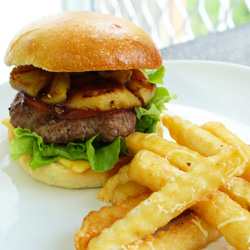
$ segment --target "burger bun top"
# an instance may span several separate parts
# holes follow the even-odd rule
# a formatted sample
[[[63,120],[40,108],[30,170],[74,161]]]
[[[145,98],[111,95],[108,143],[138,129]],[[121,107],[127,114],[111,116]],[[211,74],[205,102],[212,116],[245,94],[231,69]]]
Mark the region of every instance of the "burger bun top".
[[[23,28],[14,38],[8,47],[5,58],[5,65],[10,66],[31,65],[48,71],[59,72],[75,72],[94,71],[113,70],[136,69],[159,69],[162,63],[162,59],[159,51],[149,36],[141,29],[129,21],[115,17],[95,12],[79,11],[69,11],[54,15],[44,17]]]

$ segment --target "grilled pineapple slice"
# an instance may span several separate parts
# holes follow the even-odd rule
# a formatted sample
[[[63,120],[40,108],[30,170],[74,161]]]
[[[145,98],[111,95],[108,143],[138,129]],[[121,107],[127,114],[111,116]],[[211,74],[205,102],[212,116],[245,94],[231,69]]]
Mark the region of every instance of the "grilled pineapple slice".
[[[45,96],[41,98],[43,102],[47,103],[48,104],[53,104],[60,103],[64,102],[67,98],[67,92],[70,87],[70,76],[68,72],[64,72],[60,73],[55,73],[49,91]]]
[[[125,84],[130,78],[132,75],[132,70],[120,70],[118,71],[99,71],[98,74],[102,77],[104,78],[113,80],[121,84]]]
[[[143,80],[147,81],[149,80],[147,74],[142,71],[143,70],[137,69],[133,69],[132,72],[133,77],[134,77],[136,78],[145,81]]]
[[[74,93],[71,97],[70,93],[67,103],[66,101],[66,106],[72,109],[95,110],[104,111],[108,111],[114,109],[119,109],[124,108],[124,109],[132,107],[141,106],[141,102],[139,98],[138,98],[127,89],[123,84],[119,84],[113,81],[105,79],[99,79],[95,81],[86,83],[82,85],[81,88],[74,92]]]
[[[10,83],[12,87],[13,88],[19,91],[22,91],[28,94],[33,97],[36,97],[39,92],[50,83],[53,75],[53,73],[51,72],[46,71],[39,68],[34,68],[36,67],[29,65],[31,66],[20,66],[16,68],[13,69],[10,75]]]
[[[134,77],[131,77],[130,81],[127,84],[127,88],[135,95],[141,100],[143,106],[149,103],[149,102],[154,95],[156,89],[156,85],[144,80],[140,80]]]

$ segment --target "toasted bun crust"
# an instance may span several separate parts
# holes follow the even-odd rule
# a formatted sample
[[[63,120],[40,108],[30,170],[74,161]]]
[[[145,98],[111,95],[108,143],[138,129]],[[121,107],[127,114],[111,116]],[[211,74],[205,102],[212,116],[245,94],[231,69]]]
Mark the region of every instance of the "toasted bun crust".
[[[131,22],[115,17],[95,12],[79,11],[71,11],[49,16],[40,19],[27,26],[18,33],[12,41],[6,53],[5,60],[6,65],[10,66],[31,65],[50,71],[61,72],[72,72],[95,71],[108,70],[131,69],[155,69],[160,68],[162,61],[161,55],[150,37],[142,30]]]
[[[58,162],[52,163],[46,166],[34,170],[33,171],[29,165],[30,155],[21,156],[17,161],[22,168],[32,177],[40,181],[49,185],[71,189],[90,188],[102,187],[106,182],[112,175],[110,171],[109,172],[97,173],[90,169],[82,173],[77,173],[70,169],[65,167]]]
[[[55,186],[72,189],[91,188],[102,187],[111,176],[114,175],[123,164],[127,164],[129,159],[123,159],[112,169],[108,171],[100,173],[96,173],[91,168],[82,173],[78,173],[64,166],[58,162],[52,163],[46,166],[44,166],[33,171],[29,165],[30,155],[25,155],[23,156],[16,160],[22,168],[32,177],[40,181],[49,185]],[[14,127],[10,123],[10,118],[8,117],[2,122],[8,129],[8,134],[9,144],[15,136],[13,130],[14,132]]]

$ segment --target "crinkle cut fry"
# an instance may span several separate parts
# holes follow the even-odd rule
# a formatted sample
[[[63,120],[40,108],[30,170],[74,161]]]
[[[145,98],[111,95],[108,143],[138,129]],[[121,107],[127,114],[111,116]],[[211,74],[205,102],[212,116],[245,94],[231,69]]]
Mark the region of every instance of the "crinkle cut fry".
[[[223,125],[217,122],[208,122],[201,126],[201,127],[193,124],[188,121],[184,120],[177,116],[169,116],[165,113],[162,117],[163,126],[167,127],[171,136],[176,142],[180,144],[196,151],[202,155],[207,156],[212,156],[216,154],[221,148],[227,144],[230,145],[239,146],[247,157],[248,158],[248,162],[242,177],[248,181],[250,181],[250,146],[243,142]],[[192,133],[192,137],[188,132]]]
[[[111,201],[112,197],[112,193],[114,189],[117,185],[126,183],[129,179],[127,175],[128,170],[129,168],[129,164],[133,157],[131,156],[127,156],[122,158],[118,161],[118,167],[119,171],[110,178],[108,180],[104,186],[98,193],[98,198],[101,202],[102,201],[109,203]]]
[[[152,134],[150,136],[142,133],[137,132],[132,134],[126,138],[127,147],[131,153],[136,154],[140,150],[145,149],[155,153],[163,157],[168,157],[169,160],[171,157],[171,163],[184,171],[188,171],[194,164],[195,162],[199,160],[201,156],[196,152],[192,151],[185,147]],[[223,187],[226,193],[229,194],[232,199],[240,195],[238,192],[240,189],[241,184],[241,191],[245,191],[242,188],[248,186],[248,183],[242,183],[245,182],[241,180],[239,181],[234,181],[230,180],[230,183],[225,183]],[[241,196],[241,202],[245,203],[244,207],[248,207],[250,201],[250,197],[245,195],[244,201]],[[171,151],[180,152],[179,157],[177,153],[173,158],[171,155]],[[185,152],[185,154],[181,154],[181,152]],[[199,128],[199,130],[205,130],[200,128]],[[211,155],[211,160],[213,157]],[[246,163],[249,164],[249,161]]]
[[[128,176],[129,164],[127,164],[120,168],[118,172],[114,175],[108,179],[108,180],[103,187],[99,190],[98,195],[98,199],[103,202],[110,203],[114,204],[113,203],[127,199],[125,198],[131,196],[136,196],[141,193],[143,193],[149,191],[147,188],[137,183],[135,183],[131,182],[129,177]]]
[[[243,179],[239,177],[233,177],[227,181],[224,185],[220,187],[220,190],[228,195],[232,199],[241,205],[244,209],[250,210],[250,183]],[[131,179],[148,187],[152,190],[155,191],[159,190],[163,185],[163,184],[171,181],[170,179],[171,175],[166,173],[169,178],[165,178],[167,177],[162,174],[161,166],[160,168],[159,163],[156,168],[151,167],[148,171],[150,171],[150,179],[152,179],[154,175],[157,175],[157,172],[161,172],[154,181],[148,181],[148,174],[144,170],[144,166],[137,165],[136,170],[137,172],[133,173],[133,168],[130,168],[129,172],[129,176]],[[176,149],[168,153],[166,157],[173,165],[185,172],[189,171],[199,161],[202,156],[185,151],[185,148],[181,149]],[[167,169],[166,163],[164,169],[164,171],[168,170]],[[145,144],[146,149],[149,150],[152,148],[148,148]],[[136,173],[141,169],[140,174]],[[156,148],[155,151],[159,151]]]
[[[222,124],[218,122],[208,122],[200,127],[192,124],[188,121],[183,120],[179,117],[175,116],[171,117],[165,114],[162,117],[162,121],[164,125],[168,128],[170,133],[177,142],[183,145],[192,149],[192,145],[196,144],[195,147],[197,152],[201,153],[211,148],[215,151],[219,149],[221,145],[225,144],[230,145],[239,146],[243,152],[246,156],[248,160],[245,170],[241,177],[246,180],[238,179],[230,180],[230,182],[225,184],[221,189],[226,193],[233,199],[240,202],[243,207],[249,209],[250,199],[249,195],[244,191],[249,185],[249,183],[245,181],[250,181],[250,146],[245,143],[230,131]],[[186,131],[188,129],[193,131],[197,131],[191,137],[194,142],[191,144],[187,143],[189,135],[182,131]],[[183,163],[184,159],[180,157],[174,161],[176,166],[180,165],[185,166]],[[197,146],[198,141],[203,141],[203,147],[201,152],[199,145]],[[217,138],[216,140],[213,138]]]
[[[142,202],[136,207],[127,213],[125,217],[115,222],[108,228],[103,230],[100,235],[94,238],[90,241],[87,250],[100,249],[100,248],[113,250],[114,249],[121,249],[121,246],[130,244],[142,239],[148,235],[151,235],[157,229],[167,224],[171,219],[176,217],[185,210],[193,205],[207,194],[219,188],[225,179],[238,174],[243,171],[245,164],[245,156],[236,148],[232,147],[232,148],[225,147],[217,156],[217,160],[216,164],[211,164],[211,162],[205,159],[200,166],[192,169],[189,175],[183,172],[181,177],[175,182],[170,183],[165,186],[159,191],[152,194],[149,198]],[[235,167],[235,162],[230,160],[236,158],[240,160]],[[209,164],[209,175],[207,172],[208,167],[207,164]],[[134,158],[131,163],[136,159]]]
[[[182,219],[178,225],[171,225],[167,231],[161,231],[155,236],[151,236],[147,237],[145,241],[140,241],[135,244],[124,247],[124,249],[131,250],[150,250],[154,249],[159,250],[196,250],[204,248],[207,244],[216,240],[220,236],[219,232],[203,220],[196,214],[192,214],[187,218]]]
[[[171,225],[167,231],[162,231],[155,236],[151,236],[147,237],[146,241],[138,244],[129,246],[128,249],[132,249],[151,250],[152,244],[157,250],[166,249],[167,246],[169,250],[189,250],[200,249],[204,247],[209,243],[217,239],[220,235],[217,230],[210,226],[197,215],[193,214],[183,219],[176,225]],[[146,193],[134,198],[129,197],[127,200],[121,203],[113,204],[113,207],[106,206],[97,211],[90,212],[83,221],[82,228],[77,230],[75,238],[75,245],[77,250],[85,250],[90,239],[98,235],[105,227],[109,227],[113,222],[113,220],[121,218],[130,210],[143,200],[147,198],[150,195]]]
[[[239,204],[232,200],[224,193],[219,191],[216,191],[209,194],[207,198],[203,199],[193,206],[192,209],[197,213],[206,221],[215,228],[225,237],[228,242],[238,250],[245,250],[250,249],[250,213],[246,210],[242,208]]]
[[[130,181],[126,182],[127,183],[117,185],[113,191],[111,202],[113,204],[117,202],[121,202],[125,200],[129,197],[135,197],[142,193],[151,193],[151,191],[146,187],[137,183],[137,182]]]
[[[109,178],[105,185],[103,187],[98,193],[98,199],[105,202],[110,203],[112,199],[112,195],[113,191],[117,185],[126,183],[127,182],[130,180],[127,174],[129,169],[129,164],[122,166],[116,174]]]
[[[178,149],[187,151],[193,154],[198,154],[198,153],[187,148],[172,141],[169,141],[163,138],[158,136],[155,134],[147,134],[139,132],[136,132],[132,134],[125,138],[126,140],[127,150],[128,148],[129,152],[135,155],[139,150],[144,149],[148,149],[148,150],[156,153],[163,157],[166,157],[169,152]]]
[[[165,114],[161,116],[163,125],[168,128],[170,136],[179,144],[187,147],[192,150],[193,150],[206,157],[216,155],[224,145],[225,147],[227,143],[224,143],[217,137],[208,131],[186,120],[182,120],[179,116],[169,116]]]
[[[250,215],[248,211],[240,207],[237,203],[233,201],[225,194],[217,190],[207,196],[210,198],[204,198],[196,203],[191,209],[192,209],[199,213],[200,217],[202,218],[219,230],[220,233],[234,246],[238,249],[248,249],[250,234]],[[130,167],[129,174],[132,180],[137,176],[136,181],[154,190],[160,189],[168,183],[177,179],[180,174],[174,167],[169,164],[167,160],[151,152],[143,153],[146,152],[142,150],[135,155],[135,161],[132,162]],[[185,152],[176,151],[172,151],[170,161],[178,155],[178,159],[184,157]],[[224,227],[219,227],[226,221],[229,223]],[[140,177],[142,170],[145,174],[141,177]],[[234,232],[241,232],[240,236]],[[190,153],[188,153],[186,158],[190,157]],[[158,179],[162,179],[159,185]],[[154,171],[154,175],[152,175],[152,171]],[[197,161],[196,164],[200,164]]]
[[[119,219],[125,217],[126,213],[136,206],[142,201],[146,199],[150,194],[144,193],[134,198],[130,196],[125,202],[117,203],[112,206],[106,206],[102,207],[99,211],[93,211],[88,214],[83,220],[81,228],[76,231],[75,238],[75,246],[76,250],[83,250],[87,249],[87,246],[90,240],[100,234],[102,230],[108,227],[115,221]]]
[[[128,185],[132,186],[128,183],[131,180],[128,176],[129,164],[124,166],[115,174],[115,175],[110,178],[109,179],[104,186],[98,193],[98,199],[101,201],[108,203],[113,203],[117,200],[122,198],[121,196],[121,192],[119,192],[119,188],[123,188],[123,186]],[[169,142],[169,143],[163,145],[162,150],[166,149],[167,146],[168,150],[172,150],[178,148],[184,148],[173,142]],[[159,137],[153,134],[136,133],[134,133],[139,135],[142,134],[143,136],[150,137],[150,146],[155,145],[155,143],[151,144],[152,140],[154,140],[154,138],[158,138]],[[133,144],[135,146],[141,142],[140,138]],[[143,186],[140,187],[141,190],[137,189],[138,192],[144,192],[147,190],[143,190]],[[143,143],[144,139],[143,137],[142,142]],[[124,194],[123,192],[124,196],[125,198],[125,192]],[[134,140],[133,137],[132,140]],[[132,192],[131,193],[133,196]],[[143,148],[143,144],[142,145]]]
[[[230,179],[220,187],[220,190],[228,195],[232,199],[238,203],[244,208],[248,210],[250,210],[250,183],[244,179],[243,179],[239,177],[234,177]],[[188,171],[199,162],[199,156],[188,153],[184,151],[173,150],[167,155],[167,159],[174,165],[180,169],[186,172]],[[209,158],[212,159],[212,157]],[[162,174],[161,177],[162,179]]]
[[[233,177],[235,178],[232,178],[225,184],[221,187],[220,186],[220,190],[228,195],[231,199],[235,201],[245,209],[249,211],[250,211],[250,182],[249,182],[242,178],[237,177]]]
[[[181,143],[183,146],[171,142],[169,143],[165,140],[155,135],[148,136],[141,133],[135,133],[128,137],[126,140],[128,148],[135,154],[137,152],[141,149],[146,149],[156,153],[164,157],[170,157],[169,152],[176,150],[184,151],[186,146],[194,145],[196,141],[202,141],[202,143],[194,146],[199,153],[201,147],[209,152],[217,152],[227,143],[230,145],[238,145],[244,152],[248,159],[244,174],[241,176],[247,180],[250,179],[250,155],[249,146],[243,142],[231,132],[222,125],[222,124],[214,122],[208,122],[201,127],[194,125],[187,121],[185,121],[178,117],[171,117],[163,114],[162,119],[164,125],[167,126],[171,133],[177,141],[177,143]],[[242,206],[249,209],[250,197],[243,193],[249,184],[240,179],[230,180],[230,183],[226,183],[221,189],[228,194],[231,198],[235,200],[239,197],[238,201],[240,200]],[[194,161],[199,158],[199,154],[190,151],[189,159],[192,155],[192,161],[184,158],[187,154],[186,152],[184,156],[176,158],[176,156],[172,158],[172,163],[186,172],[192,166]],[[197,131],[191,137],[193,140],[192,144],[186,144],[191,140],[186,138],[191,136],[187,133],[185,133],[187,129],[190,131]],[[187,164],[183,164],[185,160]],[[186,170],[182,169],[186,166]],[[178,133],[180,129],[181,133]],[[239,193],[240,189],[242,193]]]
[[[229,130],[222,124],[218,122],[208,122],[201,126],[203,128],[210,132],[217,137],[223,141],[223,142],[228,144],[229,145],[236,145],[240,146],[245,154],[246,154],[249,161],[247,164],[247,166],[242,176],[245,180],[250,181],[250,146],[245,143],[241,140]]]

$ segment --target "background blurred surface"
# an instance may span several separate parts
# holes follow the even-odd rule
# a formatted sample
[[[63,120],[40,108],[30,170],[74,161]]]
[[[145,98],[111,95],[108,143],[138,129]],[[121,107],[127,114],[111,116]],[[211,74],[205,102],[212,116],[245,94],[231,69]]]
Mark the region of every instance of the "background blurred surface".
[[[250,21],[250,0],[52,0],[35,1],[29,0],[10,0],[1,2],[0,13],[1,32],[0,47],[0,66],[1,70],[0,79],[0,83],[8,80],[10,69],[4,65],[3,60],[5,52],[9,43],[19,29],[28,23],[42,16],[62,11],[73,10],[89,10],[107,13],[130,20],[138,25],[146,31],[153,39],[159,48],[188,41],[200,36],[233,28],[237,25],[245,23]]]
[[[62,6],[63,10],[68,10],[87,9],[114,15],[128,19],[140,26],[152,37],[159,48],[165,47],[169,45],[187,41],[199,36],[225,30],[250,21],[250,0],[84,0],[62,0]]]
[[[0,84],[4,82],[8,81],[9,75],[11,69],[4,64],[4,56],[8,46],[10,42],[17,32],[24,26],[36,19],[40,17],[48,14],[55,13],[62,11],[62,7],[61,0],[43,0],[39,1],[35,0],[8,0],[4,1],[0,1],[0,32],[1,36],[0,41]]]

